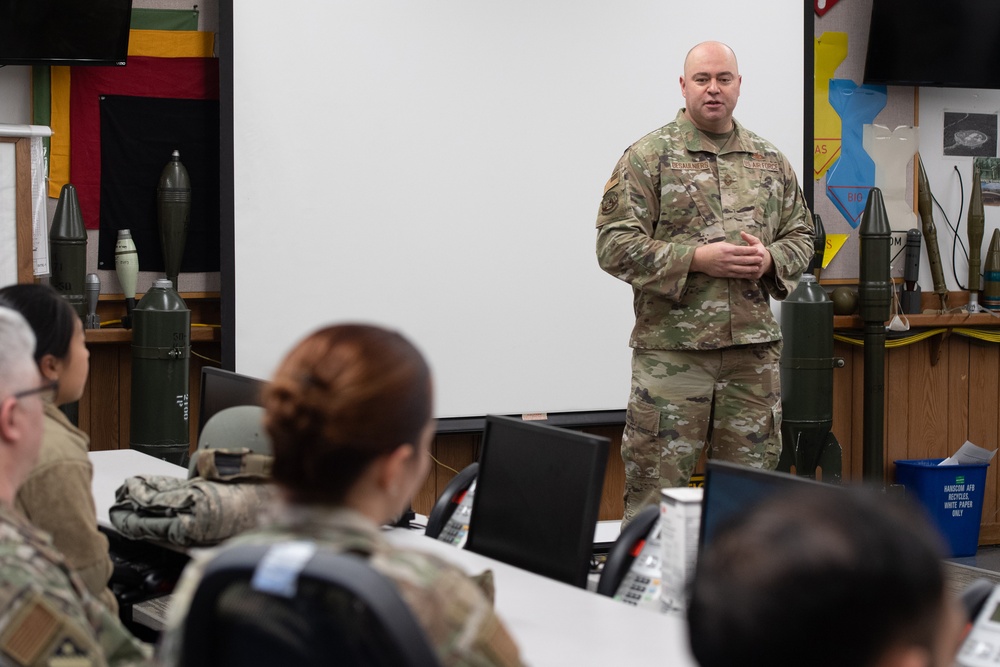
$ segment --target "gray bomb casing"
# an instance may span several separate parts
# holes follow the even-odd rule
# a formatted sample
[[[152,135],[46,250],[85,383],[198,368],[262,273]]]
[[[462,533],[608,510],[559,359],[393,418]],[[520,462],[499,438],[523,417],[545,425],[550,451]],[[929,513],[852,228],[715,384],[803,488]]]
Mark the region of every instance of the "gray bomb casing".
[[[158,279],[133,309],[130,439],[130,448],[179,464],[189,451],[189,421],[190,311],[167,279]]]

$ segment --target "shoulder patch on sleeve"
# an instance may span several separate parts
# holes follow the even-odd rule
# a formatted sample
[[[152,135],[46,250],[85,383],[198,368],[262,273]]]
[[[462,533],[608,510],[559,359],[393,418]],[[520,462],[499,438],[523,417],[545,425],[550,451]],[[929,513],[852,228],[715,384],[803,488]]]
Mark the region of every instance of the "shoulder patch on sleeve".
[[[77,624],[69,619],[42,596],[36,593],[23,604],[0,634],[0,651],[16,665],[35,665],[44,664],[50,667],[89,667],[99,661],[98,646]]]
[[[18,611],[0,636],[0,649],[19,665],[35,664],[41,655],[49,651],[62,624],[56,611],[41,598],[37,596],[30,600]]]
[[[614,191],[609,191],[603,196],[600,211],[601,215],[607,216],[614,212],[618,208],[619,200],[619,194]]]

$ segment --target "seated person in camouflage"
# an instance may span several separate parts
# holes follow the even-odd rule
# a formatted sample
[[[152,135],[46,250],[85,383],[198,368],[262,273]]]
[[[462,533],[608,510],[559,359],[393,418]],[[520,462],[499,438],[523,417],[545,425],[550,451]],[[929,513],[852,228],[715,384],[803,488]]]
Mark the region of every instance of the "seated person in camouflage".
[[[149,659],[148,647],[134,639],[114,615],[92,595],[53,545],[49,535],[36,528],[13,508],[17,491],[38,460],[43,431],[45,400],[51,400],[58,387],[43,380],[33,359],[34,337],[26,321],[15,311],[0,306],[0,665],[115,665],[142,664]]]
[[[271,439],[274,457],[272,475],[283,500],[258,529],[236,537],[230,543],[266,544],[307,538],[325,549],[367,554],[371,566],[395,583],[444,665],[521,665],[520,653],[481,589],[460,570],[430,555],[393,548],[380,534],[380,526],[401,515],[425,480],[430,466],[429,449],[434,434],[431,373],[420,353],[401,335],[372,326],[346,325],[325,327],[302,340],[284,359],[264,395],[265,410],[264,425]],[[158,657],[164,665],[177,665],[182,651],[184,617],[206,561],[204,556],[189,565],[174,593]]]
[[[58,407],[81,400],[89,372],[89,353],[86,346],[82,321],[72,306],[50,286],[37,284],[17,284],[0,289],[0,296],[26,318],[36,337],[35,361],[44,379],[58,382],[58,389],[52,402],[46,403],[43,439],[38,463],[17,490],[16,507],[32,524],[50,534],[55,546],[87,586],[89,591],[115,613],[119,610],[115,597],[108,584],[114,568],[110,558],[108,539],[98,529],[95,504],[91,488],[93,472],[88,455],[90,439],[86,433],[73,425]]]

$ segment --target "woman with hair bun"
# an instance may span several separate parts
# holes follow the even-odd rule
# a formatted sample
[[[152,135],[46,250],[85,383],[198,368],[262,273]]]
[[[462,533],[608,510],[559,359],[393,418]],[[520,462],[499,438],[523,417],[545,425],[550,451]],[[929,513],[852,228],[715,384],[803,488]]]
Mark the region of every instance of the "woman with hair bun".
[[[393,581],[426,634],[442,665],[521,665],[518,650],[483,591],[462,571],[431,555],[396,548],[381,536],[381,528],[404,512],[429,473],[430,445],[434,435],[431,371],[419,351],[401,335],[375,326],[351,324],[321,328],[297,344],[284,358],[264,394],[264,426],[271,439],[274,457],[272,476],[283,500],[255,530],[233,538],[228,544],[264,544],[306,539],[325,549],[363,554],[374,569]],[[178,665],[183,641],[181,626],[209,555],[189,565],[174,593],[158,657],[163,664]]]

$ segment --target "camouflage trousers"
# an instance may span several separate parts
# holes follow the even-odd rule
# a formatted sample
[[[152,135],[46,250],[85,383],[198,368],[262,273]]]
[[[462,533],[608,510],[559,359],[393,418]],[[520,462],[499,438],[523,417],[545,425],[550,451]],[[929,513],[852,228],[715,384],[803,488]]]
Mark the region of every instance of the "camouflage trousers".
[[[659,488],[687,485],[707,442],[709,458],[740,463],[758,468],[775,469],[781,450],[781,410],[779,365],[781,341],[702,351],[634,349],[632,363],[632,389],[628,404],[621,451],[625,469],[624,521],[628,522],[642,507],[659,501]]]

